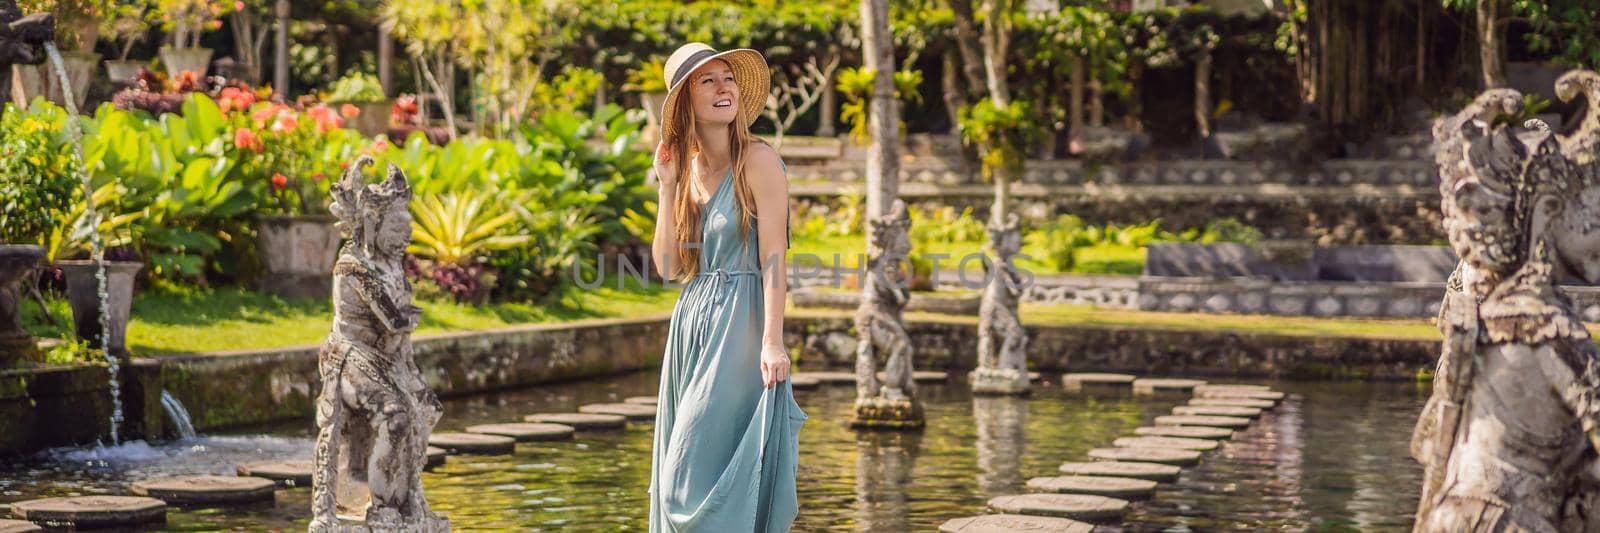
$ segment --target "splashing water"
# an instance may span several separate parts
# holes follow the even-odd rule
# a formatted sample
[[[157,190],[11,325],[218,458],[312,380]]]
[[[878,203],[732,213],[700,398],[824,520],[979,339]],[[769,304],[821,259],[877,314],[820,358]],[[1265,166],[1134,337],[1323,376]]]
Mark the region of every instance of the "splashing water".
[[[113,445],[119,442],[119,427],[123,419],[119,380],[120,362],[115,354],[110,353],[109,314],[109,299],[103,247],[99,233],[100,218],[93,201],[93,185],[84,164],[81,127],[73,91],[60,54],[53,42],[45,42],[44,48],[60,83],[68,119],[68,133],[74,144],[72,157],[84,188],[85,213],[94,231],[89,231],[91,247],[91,256],[96,268],[97,289],[100,305],[99,322],[100,344],[108,365],[109,387],[113,409],[110,421],[110,440]]]
[[[188,412],[177,398],[171,395],[169,391],[163,390],[160,397],[163,408],[167,415],[176,424],[181,440],[193,440],[197,435]]]

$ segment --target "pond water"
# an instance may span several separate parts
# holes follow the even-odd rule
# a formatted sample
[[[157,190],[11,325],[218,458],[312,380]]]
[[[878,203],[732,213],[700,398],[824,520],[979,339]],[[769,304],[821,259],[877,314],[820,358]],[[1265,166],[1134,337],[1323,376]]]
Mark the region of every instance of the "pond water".
[[[1089,449],[1106,446],[1185,400],[1181,397],[1154,398],[1120,394],[1079,395],[1064,392],[1051,380],[1028,398],[973,398],[959,376],[946,384],[922,384],[918,393],[925,401],[929,427],[914,434],[858,433],[847,428],[855,387],[846,385],[797,392],[797,400],[810,417],[801,433],[800,512],[795,531],[928,531],[950,518],[979,513],[990,496],[1022,492],[1027,477],[1054,475],[1060,462],[1084,460]],[[1249,529],[1340,529],[1373,531],[1409,529],[1421,468],[1407,456],[1408,435],[1428,392],[1425,383],[1272,382],[1273,387],[1291,394],[1282,404],[1171,483],[1163,485],[1154,500],[1138,503],[1121,524],[1126,531]],[[521,443],[511,456],[456,456],[422,476],[432,508],[451,519],[456,530],[645,531],[651,426],[631,425],[623,432],[580,432],[573,442]],[[238,462],[309,457],[313,428],[308,420],[154,445],[134,443],[111,448],[60,449],[0,466],[0,503],[50,496],[125,493],[130,480],[204,473],[231,475]],[[447,400],[440,432],[474,424],[513,421],[533,412],[574,412],[579,405],[656,393],[657,373],[640,373]],[[243,508],[171,509],[161,531],[304,529],[309,518],[309,488],[278,491],[276,503]]]

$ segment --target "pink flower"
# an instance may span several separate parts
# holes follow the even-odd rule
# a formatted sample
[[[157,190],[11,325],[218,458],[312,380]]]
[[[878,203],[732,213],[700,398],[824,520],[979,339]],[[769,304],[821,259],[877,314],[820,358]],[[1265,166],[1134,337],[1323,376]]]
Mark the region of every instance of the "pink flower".
[[[222,21],[218,19],[215,19],[208,22],[207,25],[208,28],[213,30],[220,29],[222,25]]]
[[[235,11],[245,11],[245,6],[244,2],[240,1],[234,1],[234,7]]]
[[[235,146],[241,149],[247,149],[259,153],[263,152],[264,146],[262,140],[252,130],[245,128],[235,130],[234,140]]]
[[[316,123],[319,133],[325,133],[330,130],[338,128],[342,126],[343,120],[337,115],[333,109],[324,105],[317,105],[306,112]]]
[[[298,120],[293,113],[282,113],[277,120],[272,126],[271,130],[276,133],[291,131],[295,130],[298,126]]]
[[[352,104],[346,103],[340,107],[340,114],[345,118],[355,118],[359,116],[361,111],[360,109]]]
[[[287,185],[287,178],[280,173],[274,173],[269,180],[274,191],[284,189]]]

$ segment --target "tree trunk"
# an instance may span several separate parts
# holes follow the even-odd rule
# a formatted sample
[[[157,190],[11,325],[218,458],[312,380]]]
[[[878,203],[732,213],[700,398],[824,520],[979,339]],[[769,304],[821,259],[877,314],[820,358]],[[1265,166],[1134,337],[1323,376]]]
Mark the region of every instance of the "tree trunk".
[[[966,104],[960,82],[960,75],[956,61],[956,53],[948,50],[944,54],[941,81],[944,103],[951,125],[950,133],[959,136],[961,132],[961,122],[960,115],[962,107]]]
[[[1504,49],[1505,45],[1502,24],[1505,14],[1505,7],[1500,0],[1478,0],[1476,8],[1476,15],[1479,58],[1481,69],[1481,80],[1485,89],[1504,87],[1506,83],[1504,71]]]
[[[861,0],[861,11],[863,34],[863,67],[875,72],[872,93],[868,102],[868,126],[871,139],[867,164],[867,187],[873,196],[869,200],[866,214],[870,221],[886,215],[898,193],[898,180],[899,118],[893,75],[895,69],[893,43],[889,28],[887,0]]]
[[[837,69],[829,70],[821,88],[819,125],[815,135],[823,137],[833,137],[837,135],[836,128],[836,118],[838,114],[837,103],[837,95],[835,86],[837,82]]]
[[[381,88],[386,98],[394,95],[395,93],[392,81],[393,45],[393,40],[388,30],[380,24],[378,31],[378,44],[377,73]]]
[[[1194,77],[1194,115],[1199,136],[1203,139],[1211,137],[1211,126],[1209,121],[1211,106],[1209,84],[1212,62],[1212,54],[1208,51],[1202,51],[1196,61]]]
[[[984,22],[984,31],[981,39],[984,53],[983,64],[989,96],[996,106],[1003,108],[1009,106],[1010,94],[1007,79],[1007,59],[1009,50],[1011,22],[1009,17],[1010,11],[1010,0],[985,0],[985,8],[987,15]]]
[[[276,0],[274,8],[276,23],[275,32],[273,89],[275,98],[280,101],[288,100],[289,88],[288,26],[290,19],[290,6],[288,0]]]
[[[1418,92],[1421,93],[1425,88],[1428,42],[1425,23],[1428,15],[1427,5],[1430,0],[1418,0],[1416,22],[1416,48],[1415,81]]]
[[[947,0],[954,16],[954,26],[958,48],[962,61],[962,71],[971,90],[968,102],[974,102],[982,97],[980,93],[985,85],[984,59],[980,49],[980,38],[970,0]]]
[[[1082,55],[1074,55],[1072,59],[1070,79],[1069,126],[1069,153],[1076,154],[1081,152],[1083,135],[1085,107],[1084,95],[1085,91],[1085,69],[1087,63]]]
[[[1127,124],[1130,130],[1136,133],[1143,133],[1142,114],[1143,109],[1142,102],[1142,79],[1145,68],[1144,58],[1130,62],[1128,69],[1128,83],[1129,83]]]

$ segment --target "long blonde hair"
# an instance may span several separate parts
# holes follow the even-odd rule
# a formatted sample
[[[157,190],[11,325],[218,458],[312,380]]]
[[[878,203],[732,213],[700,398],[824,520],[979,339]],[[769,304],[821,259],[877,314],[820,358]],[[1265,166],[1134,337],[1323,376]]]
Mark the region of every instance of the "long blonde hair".
[[[698,156],[703,145],[696,127],[688,90],[683,90],[677,96],[680,100],[674,110],[675,116],[666,118],[681,125],[677,134],[665,137],[662,142],[675,157],[671,164],[676,166],[677,183],[674,233],[676,237],[679,274],[673,281],[685,282],[699,273],[699,260],[702,248],[689,246],[699,242],[702,235],[702,207],[692,200],[691,193],[693,177],[689,175],[690,161]],[[733,173],[734,199],[742,220],[739,226],[740,244],[747,243],[749,229],[755,218],[755,200],[746,178],[746,156],[751,142],[764,142],[750,133],[748,126],[736,120],[728,126]],[[708,191],[713,197],[716,191]],[[712,198],[706,198],[708,206]]]

